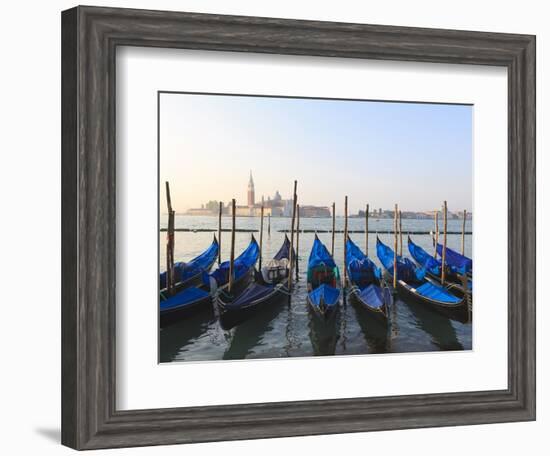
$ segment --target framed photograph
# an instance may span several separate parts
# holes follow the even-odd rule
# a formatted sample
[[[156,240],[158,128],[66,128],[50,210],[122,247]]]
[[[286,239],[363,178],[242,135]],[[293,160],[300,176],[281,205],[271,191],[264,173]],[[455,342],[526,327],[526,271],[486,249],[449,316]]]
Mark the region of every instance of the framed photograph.
[[[62,12],[62,443],[75,449],[89,449],[535,420],[535,36],[91,7],[78,7]]]

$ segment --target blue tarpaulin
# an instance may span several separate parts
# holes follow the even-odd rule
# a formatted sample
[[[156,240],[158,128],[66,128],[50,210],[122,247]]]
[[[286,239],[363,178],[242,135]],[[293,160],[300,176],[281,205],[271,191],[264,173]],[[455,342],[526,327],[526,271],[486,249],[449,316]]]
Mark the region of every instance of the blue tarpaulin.
[[[262,285],[255,283],[253,283],[246,288],[235,300],[224,305],[226,309],[236,309],[245,306],[249,305],[253,302],[261,299],[273,293],[275,286],[271,285]]]
[[[376,285],[372,284],[366,287],[359,292],[359,297],[363,302],[368,303],[369,306],[373,308],[381,308],[384,304],[381,287]]]
[[[309,293],[309,298],[312,304],[320,308],[321,303],[325,304],[327,308],[333,307],[338,304],[340,295],[340,289],[331,286],[326,284],[321,284],[321,285]]]
[[[446,264],[456,268],[456,269],[460,274],[464,274],[472,271],[472,260],[469,258],[447,247],[446,250],[446,256],[445,260]],[[442,257],[443,248],[442,244],[437,244],[437,253]]]
[[[451,304],[459,304],[462,300],[452,294],[440,285],[437,285],[427,281],[426,282],[417,288],[416,287],[416,292],[421,295],[431,299]]]
[[[308,267],[307,279],[313,288],[315,288],[323,283],[324,283],[336,288],[340,281],[339,270],[327,249],[316,235],[309,258]]]
[[[358,287],[362,288],[381,278],[381,270],[375,265],[373,261],[368,258],[352,240],[349,237],[346,243],[346,266],[348,270],[348,274],[351,281]]]
[[[218,255],[219,244],[215,236],[212,244],[202,253],[187,263],[183,262],[178,262],[174,264],[174,282],[175,284],[186,281],[198,275],[203,271],[208,271],[215,261]],[[167,275],[165,271],[160,274],[160,289],[166,288]]]
[[[316,236],[313,244],[308,263],[308,269],[312,268],[321,264],[322,264],[330,268],[336,268],[336,265],[332,257],[327,249],[323,243]]]
[[[397,278],[406,282],[418,282],[424,279],[426,272],[425,268],[418,268],[410,259],[397,255]],[[391,248],[384,244],[377,237],[377,254],[380,261],[388,273],[393,277],[394,259],[394,252]]]
[[[247,273],[254,266],[258,259],[259,255],[259,247],[253,235],[248,246],[234,261],[234,280],[237,280]],[[225,285],[229,279],[230,262],[225,260],[211,275],[216,281],[219,287]]]
[[[413,242],[409,236],[408,241],[408,248],[411,255],[416,262],[426,268],[426,270],[432,274],[437,276],[441,274],[441,261],[436,259],[422,248]]]
[[[273,258],[275,260],[289,259],[290,247],[290,242],[288,238],[285,233],[285,238],[283,244],[277,253]],[[294,254],[292,258],[296,258]]]
[[[180,292],[175,295],[164,300],[160,302],[160,311],[172,310],[175,308],[181,307],[192,304],[198,300],[205,298],[209,296],[209,292],[195,287],[189,287]]]

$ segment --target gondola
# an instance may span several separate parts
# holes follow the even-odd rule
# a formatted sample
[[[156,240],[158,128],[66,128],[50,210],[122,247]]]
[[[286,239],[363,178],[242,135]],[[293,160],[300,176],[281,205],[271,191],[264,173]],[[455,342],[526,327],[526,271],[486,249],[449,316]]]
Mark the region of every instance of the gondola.
[[[199,286],[190,286],[181,290],[170,297],[166,297],[165,293],[161,293],[160,298],[160,328],[165,327],[178,321],[196,314],[202,311],[212,309],[212,302],[209,277],[207,273],[203,271],[202,278],[203,283]]]
[[[418,265],[425,268],[428,276],[433,279],[441,283],[441,267],[442,263],[441,259],[435,258],[418,245],[413,242],[409,235],[408,240],[408,247],[410,255]],[[463,275],[458,271],[456,267],[448,264],[446,260],[446,276],[448,283],[445,284],[446,288],[459,296],[464,296],[464,287],[463,283],[464,279]],[[470,278],[466,283],[467,291],[471,296],[472,292],[472,282]]]
[[[372,260],[368,258],[354,242],[348,237],[346,243],[346,257],[347,279],[351,301],[357,304],[368,311],[371,315],[376,317],[387,323],[388,315],[388,310],[391,303],[391,293],[382,276],[381,270],[376,266]]]
[[[426,279],[426,269],[423,267],[418,267],[409,259],[401,256],[397,256],[397,291],[405,298],[410,298],[429,306],[433,309],[451,318],[461,321],[466,321],[468,317],[467,301],[466,297],[459,298],[439,284],[430,281]],[[377,255],[388,275],[393,278],[394,258],[394,251],[389,247],[382,243],[377,236]]]
[[[307,280],[307,302],[315,315],[325,321],[331,320],[339,310],[341,297],[341,283],[339,270],[327,249],[315,234],[315,239],[313,244],[308,263]]]
[[[202,272],[204,271],[209,272],[218,256],[219,248],[218,240],[214,234],[214,238],[210,246],[202,253],[187,263],[185,262],[178,262],[174,264],[174,291],[177,292],[191,285],[200,284]],[[159,289],[164,293],[166,292],[166,287],[167,273],[163,271],[160,275]]]
[[[233,328],[251,317],[261,310],[272,306],[284,296],[288,295],[288,288],[287,284],[288,274],[290,242],[285,234],[285,239],[279,251],[269,263],[259,272],[255,272],[255,281],[247,286],[240,294],[238,291],[229,293],[228,290],[223,290],[216,294],[215,301],[219,312],[220,324],[226,330]]]
[[[247,247],[234,261],[233,273],[232,292],[237,294],[244,290],[254,278],[255,266],[259,256],[259,247],[257,242],[252,234],[250,243]],[[214,281],[211,286],[212,290],[220,288],[224,289],[228,287],[229,277],[230,261],[225,261],[219,265],[219,267],[209,275]]]

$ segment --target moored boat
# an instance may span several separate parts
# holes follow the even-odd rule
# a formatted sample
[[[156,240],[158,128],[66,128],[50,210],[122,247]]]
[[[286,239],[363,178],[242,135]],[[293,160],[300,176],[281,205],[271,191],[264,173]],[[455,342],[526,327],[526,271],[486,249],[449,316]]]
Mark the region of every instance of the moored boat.
[[[308,292],[307,299],[310,309],[312,309],[315,315],[326,321],[331,319],[339,311],[341,298],[341,283],[339,270],[327,249],[315,234],[315,239],[313,244],[308,263],[307,280],[307,286]]]
[[[347,278],[349,289],[349,295],[352,301],[368,311],[372,315],[387,323],[388,310],[391,305],[392,298],[391,293],[383,278],[380,268],[376,266],[374,262],[364,254],[358,246],[348,237],[346,243],[346,258]]]
[[[221,326],[225,329],[229,329],[245,321],[263,309],[277,304],[283,297],[288,295],[288,288],[287,284],[289,259],[290,243],[286,235],[283,244],[278,252],[263,270],[255,273],[255,282],[249,284],[244,290],[230,293],[227,289],[221,290],[216,294],[215,301],[218,309]]]
[[[412,298],[451,318],[461,321],[466,321],[468,317],[467,301],[466,297],[459,298],[442,286],[426,279],[426,269],[415,265],[410,259],[401,256],[397,256],[397,291],[405,298]],[[377,238],[377,255],[388,275],[393,278],[394,266],[394,251]]]
[[[441,284],[441,276],[442,260],[438,258],[435,258],[414,242],[412,240],[409,235],[408,240],[408,249],[411,256],[418,265],[425,268],[428,276]],[[456,267],[451,265],[446,260],[446,269],[445,273],[446,279],[445,287],[453,293],[459,296],[464,296],[464,287],[463,283],[465,278],[463,276]],[[471,296],[472,292],[472,280],[467,278],[466,289]]]

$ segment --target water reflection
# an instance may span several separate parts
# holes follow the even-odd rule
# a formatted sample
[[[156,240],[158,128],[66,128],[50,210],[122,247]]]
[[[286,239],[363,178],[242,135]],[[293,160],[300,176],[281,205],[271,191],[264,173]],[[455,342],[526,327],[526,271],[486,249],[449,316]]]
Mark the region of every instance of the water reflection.
[[[313,350],[313,354],[317,356],[335,355],[337,344],[340,337],[340,331],[342,312],[338,312],[331,318],[327,320],[323,320],[310,311],[308,315],[309,317],[309,321],[308,325],[310,332],[310,338]]]
[[[392,351],[390,346],[391,338],[389,334],[391,330],[391,323],[387,324],[383,321],[382,321],[353,300],[353,307],[356,319],[360,327],[367,346],[368,353],[384,353]]]
[[[229,331],[231,335],[229,339],[229,345],[223,355],[223,359],[243,359],[248,357],[265,344],[264,338],[266,334],[269,334],[273,328],[273,320],[280,314],[288,300],[288,296],[281,296],[279,300],[269,307],[263,308],[261,312],[257,312],[253,317]]]
[[[442,350],[464,350],[463,345],[458,341],[456,332],[449,319],[419,303],[412,301],[407,301],[406,304],[411,311],[415,319],[415,325],[431,336],[433,343]]]
[[[212,308],[184,320],[178,322],[172,325],[166,326],[160,330],[159,345],[159,362],[168,362],[173,360],[186,346],[190,344],[207,330],[208,326],[217,323]]]

